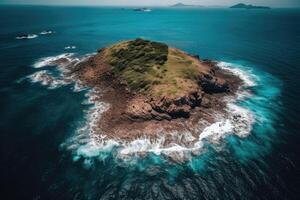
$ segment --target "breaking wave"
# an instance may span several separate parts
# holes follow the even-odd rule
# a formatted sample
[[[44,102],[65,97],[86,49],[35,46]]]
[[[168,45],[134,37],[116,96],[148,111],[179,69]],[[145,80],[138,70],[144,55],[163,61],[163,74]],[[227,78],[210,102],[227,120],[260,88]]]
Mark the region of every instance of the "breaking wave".
[[[66,67],[70,65],[75,65],[79,62],[86,59],[88,57],[86,56],[80,59],[75,57],[73,53],[66,53],[55,56],[45,57],[38,60],[33,64],[33,67],[38,69],[43,68],[48,66],[52,66],[60,72],[60,74],[56,75],[49,70],[44,70],[38,71],[26,77],[27,78],[32,82],[35,83],[39,83],[42,85],[46,86],[50,89],[54,89],[65,85],[70,85],[68,84],[74,83],[74,87],[72,91],[79,92],[86,89],[79,81],[74,82],[72,76],[65,76],[65,74],[69,72],[69,69]]]
[[[53,76],[50,72],[46,70],[41,70],[43,71],[39,71],[33,74],[28,76],[31,82],[36,83],[40,83],[41,85],[48,86],[49,89],[54,89],[65,85],[69,83],[62,79],[60,79],[58,78]]]
[[[40,59],[35,63],[32,65],[36,68],[39,68],[47,66],[54,66],[59,65],[68,64],[74,60],[72,57],[75,55],[72,53],[65,53],[57,56],[54,56],[42,58]]]
[[[49,35],[55,33],[55,31],[48,30],[44,30],[37,34],[33,34],[32,32],[32,34],[28,34],[17,36],[16,37],[17,40],[32,39],[37,38],[39,33],[39,35]]]
[[[38,37],[38,35],[34,34],[29,34],[25,35],[18,36],[15,38],[19,40],[26,39],[33,39]]]
[[[55,33],[54,31],[49,30],[45,30],[39,33],[41,35],[47,35]]]
[[[66,50],[75,49],[76,49],[76,46],[67,46],[63,48]]]

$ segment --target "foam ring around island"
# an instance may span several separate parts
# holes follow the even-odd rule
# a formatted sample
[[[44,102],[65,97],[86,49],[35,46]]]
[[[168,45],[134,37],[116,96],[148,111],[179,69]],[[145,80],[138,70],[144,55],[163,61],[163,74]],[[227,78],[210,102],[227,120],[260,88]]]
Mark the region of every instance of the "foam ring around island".
[[[124,141],[107,137],[105,133],[98,129],[96,124],[99,120],[104,112],[109,108],[109,104],[98,101],[96,93],[102,92],[92,88],[87,94],[88,101],[86,103],[92,105],[90,109],[86,111],[86,115],[85,119],[77,130],[75,135],[61,146],[68,149],[74,153],[74,161],[82,157],[89,159],[101,156],[103,152],[109,152],[116,148],[117,152],[116,156],[125,159],[131,156],[143,155],[148,152],[169,157],[176,157],[177,160],[184,160],[188,159],[193,155],[199,155],[203,147],[205,142],[214,143],[219,143],[219,141],[228,135],[234,134],[240,137],[244,137],[250,134],[255,118],[251,111],[243,107],[239,106],[236,102],[238,98],[239,94],[247,93],[250,88],[256,85],[256,77],[254,77],[233,64],[221,62],[217,66],[232,73],[239,77],[243,80],[244,87],[241,87],[234,97],[226,99],[227,104],[226,109],[226,113],[216,115],[218,120],[210,125],[208,122],[198,122],[206,124],[206,128],[198,130],[198,138],[196,138],[189,132],[171,132],[167,133],[163,131],[156,139],[145,137],[136,138],[130,141]],[[79,63],[87,59],[89,55],[80,59],[74,58],[74,54],[63,54],[56,56],[43,58],[33,65],[38,68],[55,65],[62,68],[72,63],[75,67]],[[55,84],[55,80],[48,71],[42,70],[30,76],[32,82],[39,82],[44,85],[48,85],[54,88]],[[174,142],[166,144],[166,137],[172,138]],[[77,85],[83,85],[77,80],[73,79]],[[96,130],[98,134],[94,134]],[[64,77],[67,79],[71,77]]]

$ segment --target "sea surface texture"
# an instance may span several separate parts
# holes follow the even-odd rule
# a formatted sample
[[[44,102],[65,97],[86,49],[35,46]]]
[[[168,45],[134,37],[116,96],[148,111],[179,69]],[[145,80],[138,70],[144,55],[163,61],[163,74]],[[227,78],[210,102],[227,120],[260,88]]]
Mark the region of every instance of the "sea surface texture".
[[[0,163],[1,199],[183,199],[299,199],[300,171],[300,133],[299,101],[300,97],[300,9],[244,10],[218,9],[178,9],[154,8],[152,12],[136,12],[129,8],[0,6],[0,14]],[[151,141],[146,138],[139,138],[131,143],[121,145],[114,141],[107,141],[101,137],[96,137],[91,128],[107,107],[105,103],[94,102],[92,89],[82,87],[71,79],[63,77],[64,66],[54,64],[57,59],[64,58],[69,62],[76,63],[103,47],[123,40],[134,39],[138,37],[163,42],[192,54],[200,55],[200,58],[218,61],[220,67],[231,71],[244,80],[243,88],[235,99],[228,100],[228,108],[232,114],[232,118],[222,119],[199,133],[199,141],[195,147],[202,152],[198,155],[189,155],[185,162],[168,157],[169,153],[186,157],[188,150],[176,144],[169,150],[161,148],[160,141]],[[188,132],[181,137],[189,137]],[[140,152],[146,152],[141,157]]]

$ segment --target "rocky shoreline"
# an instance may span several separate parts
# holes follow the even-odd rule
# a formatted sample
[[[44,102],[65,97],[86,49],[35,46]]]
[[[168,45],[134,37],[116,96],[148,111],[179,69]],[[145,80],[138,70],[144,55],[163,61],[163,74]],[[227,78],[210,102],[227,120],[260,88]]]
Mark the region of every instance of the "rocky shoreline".
[[[187,86],[179,95],[153,95],[149,90],[145,92],[132,87],[128,83],[123,77],[114,73],[114,65],[107,60],[109,48],[100,49],[97,54],[82,62],[73,67],[71,71],[72,76],[78,80],[85,86],[92,88],[96,88],[99,93],[95,94],[98,100],[110,104],[109,109],[103,113],[96,127],[94,132],[106,136],[107,138],[130,141],[134,139],[144,137],[155,138],[163,133],[170,132],[189,132],[197,138],[200,130],[206,127],[199,124],[199,121],[206,122],[210,125],[216,121],[215,117],[216,113],[225,113],[226,104],[224,97],[234,96],[242,82],[240,78],[227,71],[220,69],[215,62],[208,60],[201,60],[198,56],[190,55],[177,49],[168,47],[168,52],[179,52],[182,57],[183,55],[193,63],[201,72],[194,79],[196,84]],[[148,45],[150,41],[137,39],[132,42],[137,42],[142,45]],[[166,139],[166,143],[172,143],[172,139]],[[151,85],[151,87],[157,87],[157,85]],[[169,55],[167,59],[172,59]]]

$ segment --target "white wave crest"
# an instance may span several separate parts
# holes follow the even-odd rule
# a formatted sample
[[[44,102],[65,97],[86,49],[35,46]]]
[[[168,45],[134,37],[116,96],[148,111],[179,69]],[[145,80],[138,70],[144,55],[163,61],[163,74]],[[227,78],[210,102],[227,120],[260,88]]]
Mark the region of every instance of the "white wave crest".
[[[43,71],[39,71],[27,77],[32,81],[30,82],[36,83],[40,83],[41,85],[48,86],[50,90],[67,84],[64,80],[55,78],[46,70],[41,70]]]
[[[84,90],[88,89],[81,81],[77,80],[76,81],[74,85],[73,90],[75,92],[80,92]]]
[[[38,37],[38,35],[34,34],[29,34],[25,35],[18,36],[15,38],[19,40],[26,39],[33,39]]]
[[[250,134],[251,129],[252,125],[254,122],[254,118],[252,113],[248,110],[237,105],[232,103],[228,103],[227,107],[228,113],[227,117],[224,118],[217,122],[216,122],[209,126],[205,128],[201,134],[200,133],[199,141],[203,141],[204,139],[208,139],[211,141],[217,141],[225,136],[229,134],[234,134],[240,137],[244,137]]]
[[[241,65],[240,67],[239,65],[226,62],[218,62],[217,66],[224,70],[229,71],[235,75],[241,78],[243,81],[246,87],[251,87],[256,86],[256,81],[254,80],[258,78],[256,77],[254,77],[251,72],[252,71],[246,71],[241,69]]]
[[[33,65],[35,68],[39,68],[47,66],[52,66],[57,65],[70,63],[73,59],[72,56],[75,54],[71,53],[66,53],[55,56],[54,56],[42,58],[40,59],[35,63]]]
[[[56,88],[65,85],[69,84],[74,83],[73,91],[75,92],[79,92],[88,89],[78,80],[76,80],[70,72],[72,71],[72,67],[76,66],[79,63],[87,60],[91,55],[89,54],[84,56],[80,58],[76,58],[73,53],[66,53],[55,56],[47,57],[45,57],[40,59],[35,63],[32,65],[36,68],[41,68],[47,66],[55,66],[55,70],[56,69],[60,71],[60,75],[56,76],[52,76],[52,75],[49,71],[45,70],[40,71],[33,74],[25,78],[29,78],[32,82],[36,83],[37,82],[41,83],[43,85],[48,85],[50,90],[51,89]]]
[[[190,142],[195,141],[195,139],[190,132],[174,132],[173,142],[167,146],[164,145],[168,135],[168,133],[162,134],[159,138],[154,141],[148,138],[140,138],[127,143],[121,143],[121,149],[118,154],[122,157],[123,156],[146,152],[150,152],[154,153],[158,155],[162,154],[168,156],[176,157],[178,161],[179,160],[184,160],[187,156],[187,154],[182,154],[182,152],[189,152],[195,154],[196,152],[200,152],[205,142],[218,143],[222,139],[231,133],[240,137],[245,137],[250,134],[251,129],[254,122],[254,117],[252,113],[248,110],[232,103],[228,103],[227,109],[229,114],[218,121],[206,127],[203,131],[199,132],[199,136],[198,141],[194,142],[193,145],[182,145],[182,139],[189,140]]]
[[[76,155],[75,160],[81,156],[88,157],[94,157],[100,155],[101,152],[110,151],[114,146],[118,146],[120,144],[114,140],[106,139],[106,136],[101,134],[98,129],[96,131],[97,125],[102,115],[109,107],[109,105],[105,103],[96,101],[97,95],[94,94],[98,92],[97,89],[93,89],[86,94],[87,98],[87,102],[84,102],[84,104],[94,104],[91,108],[86,111],[86,115],[84,125],[76,131],[76,135],[61,146],[67,146],[67,149],[76,151]]]
[[[76,46],[68,46],[64,47],[65,50],[74,49],[76,49]]]
[[[153,139],[145,137],[143,138],[138,138],[132,141],[127,142],[118,140],[106,139],[105,135],[90,129],[91,128],[96,126],[96,124],[100,118],[99,112],[95,110],[90,113],[88,123],[89,124],[78,130],[79,135],[72,140],[77,144],[75,145],[70,145],[75,149],[75,158],[83,157],[88,158],[100,156],[102,152],[112,151],[113,147],[118,147],[117,157],[124,159],[128,159],[132,156],[143,155],[148,152],[165,156],[179,162],[190,159],[192,155],[196,155],[200,154],[205,142],[214,143],[219,143],[221,139],[225,138],[228,135],[233,134],[241,137],[245,137],[250,134],[251,129],[254,122],[254,118],[251,112],[248,110],[232,103],[228,103],[228,113],[231,113],[226,118],[222,118],[218,121],[207,126],[203,131],[199,131],[199,138],[195,138],[190,132],[180,132],[164,133],[163,131],[157,139]],[[170,134],[173,142],[166,145],[166,140],[170,140]],[[102,113],[107,109],[100,107]]]
[[[39,33],[41,35],[47,35],[55,33],[54,31],[49,30],[45,30]]]

